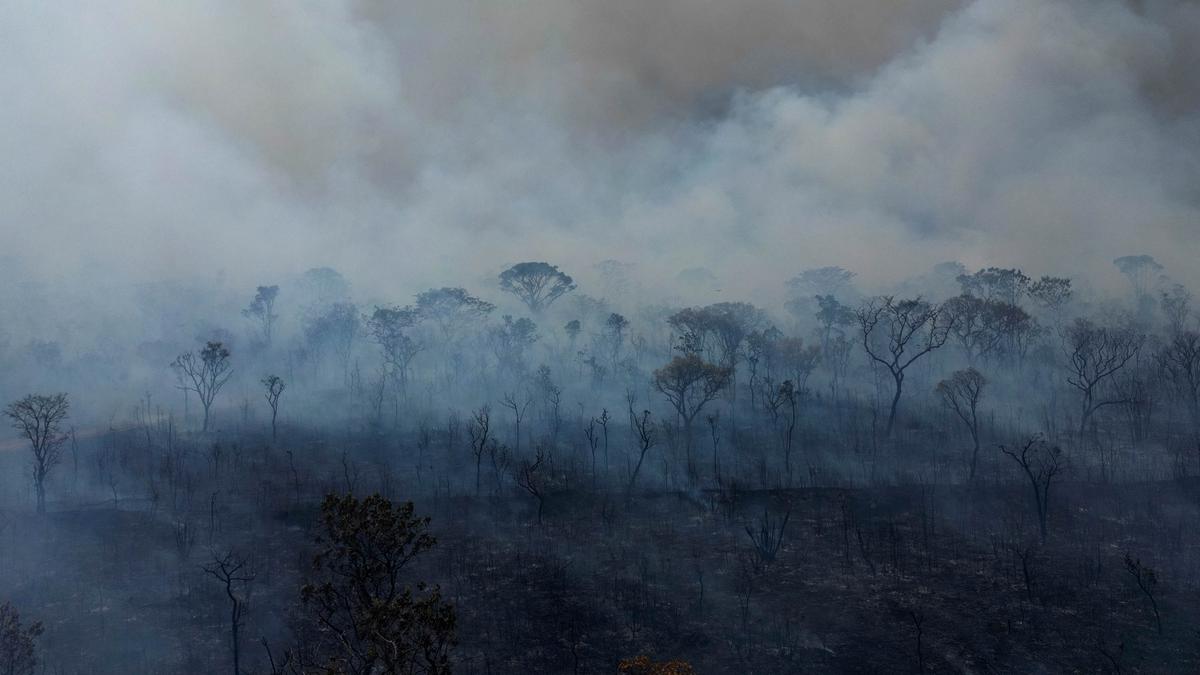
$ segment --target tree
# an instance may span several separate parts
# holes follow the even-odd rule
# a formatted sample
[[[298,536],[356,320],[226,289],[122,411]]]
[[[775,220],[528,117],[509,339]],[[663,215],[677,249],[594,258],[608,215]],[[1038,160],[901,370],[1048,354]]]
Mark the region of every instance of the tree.
[[[334,302],[321,311],[305,319],[303,327],[304,337],[309,349],[315,354],[320,354],[330,348],[338,358],[345,374],[348,370],[354,343],[358,336],[361,327],[359,310],[356,304],[348,302]]]
[[[239,635],[246,603],[245,588],[256,577],[253,573],[246,570],[246,561],[236,557],[231,551],[222,556],[214,554],[212,562],[202,568],[208,574],[221,582],[231,603],[231,644],[234,675],[241,675]],[[242,593],[235,592],[235,586],[241,585]]]
[[[470,441],[472,455],[475,459],[476,477],[476,497],[481,493],[481,471],[482,459],[488,446],[490,438],[490,407],[486,404],[472,414],[472,418],[468,428],[468,433]]]
[[[66,393],[49,395],[30,394],[8,406],[3,413],[11,420],[12,426],[30,442],[33,455],[32,462],[32,475],[35,485],[38,513],[45,513],[45,486],[49,473],[61,460],[62,447],[68,438],[62,431],[62,424],[69,414],[69,402]]]
[[[887,368],[893,379],[894,388],[886,430],[888,436],[892,433],[905,377],[905,372],[915,361],[946,344],[954,318],[940,307],[934,306],[920,299],[896,300],[890,295],[868,301],[856,311],[861,340],[868,357]]]
[[[786,285],[793,293],[804,296],[817,295],[824,295],[835,296],[849,287],[856,274],[837,266],[829,266],[805,270],[788,281]]]
[[[1128,327],[1110,327],[1098,326],[1087,319],[1079,318],[1062,333],[1062,341],[1067,360],[1068,375],[1067,382],[1081,393],[1081,404],[1079,432],[1082,436],[1095,412],[1102,407],[1122,403],[1123,399],[1119,395],[1115,398],[1106,394],[1106,388],[1115,374],[1137,355],[1146,337]]]
[[[1047,535],[1047,523],[1050,489],[1055,478],[1062,470],[1062,453],[1060,448],[1048,446],[1040,434],[1035,434],[1019,449],[1010,449],[1004,445],[999,446],[1002,453],[1010,457],[1017,463],[1028,479],[1032,489],[1041,538],[1045,539]]]
[[[279,287],[275,285],[269,286],[257,286],[256,294],[250,305],[242,311],[243,316],[258,323],[265,343],[269,346],[272,341],[274,325],[279,316],[274,313],[274,308],[279,291]]]
[[[263,378],[261,382],[267,389],[265,397],[271,408],[272,414],[271,418],[272,440],[274,441],[277,436],[277,428],[276,424],[278,408],[281,395],[285,388],[285,383],[281,378],[272,374]]]
[[[577,287],[572,278],[559,270],[557,266],[544,262],[523,262],[514,265],[499,275],[499,288],[516,296],[535,314],[539,314],[561,296]]]
[[[503,315],[501,324],[493,326],[487,331],[487,340],[497,360],[499,369],[513,373],[519,373],[525,370],[525,351],[538,340],[537,327],[532,320],[524,317],[515,320],[509,315]]]
[[[1155,360],[1176,393],[1186,404],[1196,438],[1200,441],[1200,333],[1192,331],[1183,331],[1175,334],[1167,343],[1160,347],[1155,355]]]
[[[1149,296],[1150,286],[1164,268],[1150,255],[1128,255],[1114,259],[1113,263],[1130,283],[1139,306],[1143,304]]]
[[[1048,276],[1043,276],[1029,286],[1028,293],[1035,303],[1054,317],[1055,321],[1059,321],[1063,310],[1073,297],[1072,283],[1069,278]]]
[[[955,413],[967,427],[971,435],[973,446],[969,469],[968,482],[974,482],[976,474],[978,456],[980,445],[979,437],[978,406],[986,380],[983,375],[973,368],[955,371],[950,377],[938,383],[936,390],[944,405]]]
[[[969,275],[965,274],[961,275],[957,279],[964,295],[970,295],[985,300],[997,300],[1013,305],[1019,306],[1023,297],[1029,292],[1031,280],[1019,269],[1008,269],[989,267]]]
[[[1190,306],[1192,298],[1191,292],[1181,284],[1174,284],[1169,288],[1160,292],[1160,307],[1167,319],[1172,334],[1177,334],[1187,329],[1191,313]]]
[[[653,373],[652,383],[671,403],[683,423],[686,450],[690,475],[691,468],[692,430],[694,419],[708,402],[712,401],[730,382],[732,372],[730,368],[708,363],[696,354],[673,357],[671,362]]]
[[[36,639],[44,632],[41,622],[33,622],[27,625],[23,624],[18,612],[6,601],[0,608],[0,675],[33,675],[37,671],[38,661],[36,653]]]
[[[313,561],[313,578],[303,585],[301,595],[304,606],[320,629],[311,648],[318,661],[310,672],[348,673],[357,675],[415,673],[450,673],[449,650],[454,643],[456,618],[454,608],[442,600],[439,587],[405,583],[405,569],[414,559],[434,546],[437,540],[428,532],[429,519],[415,516],[412,502],[395,505],[377,494],[360,500],[351,495],[328,495],[322,503],[320,532],[316,540],[319,551]]]
[[[1157,631],[1161,636],[1163,630],[1162,622],[1155,594],[1158,582],[1158,576],[1154,569],[1142,563],[1140,559],[1133,558],[1127,551],[1124,556],[1124,565],[1127,573],[1134,578],[1139,590],[1150,602],[1156,625]]]
[[[458,332],[464,324],[484,319],[495,309],[495,305],[471,295],[464,288],[450,287],[443,287],[422,292],[416,296],[416,310],[424,318],[434,323],[439,329],[444,339],[448,341]]]
[[[618,360],[625,341],[625,334],[630,322],[622,315],[618,313],[611,313],[604,323],[604,338],[609,350],[610,361],[615,365]]]
[[[753,305],[745,302],[722,302],[699,308],[689,308],[676,313],[667,320],[680,333],[677,349],[687,354],[703,354],[730,370],[730,377],[734,379],[743,343],[754,331],[767,323],[765,314]],[[730,387],[730,395],[736,395],[736,387]]]
[[[401,307],[396,306],[384,307],[377,306],[365,323],[372,338],[380,347],[383,353],[385,366],[392,379],[402,388],[407,384],[410,365],[415,356],[424,349],[424,345],[413,337],[412,330],[422,320],[423,316],[411,306]]]
[[[532,462],[527,460],[522,462],[516,477],[517,484],[524,490],[536,499],[538,504],[537,515],[537,524],[542,525],[546,494],[541,475],[541,470],[546,460],[545,450],[539,445],[535,450],[535,457]]]
[[[631,425],[638,439],[639,455],[637,463],[630,476],[627,492],[632,492],[648,451],[656,444],[655,426],[649,410],[643,410],[640,415],[634,412],[633,405],[633,397],[631,393],[628,398],[629,404],[628,412]]]
[[[854,324],[855,316],[853,309],[839,302],[834,295],[817,295],[816,298],[819,308],[815,315],[822,328],[822,342],[821,346],[823,350],[828,350],[829,344],[835,332],[843,333],[844,329]]]
[[[201,351],[196,354],[188,352],[179,355],[172,364],[180,381],[180,386],[186,390],[195,392],[200,400],[204,413],[202,431],[208,432],[211,406],[216,396],[232,374],[230,360],[230,352],[220,341],[209,341]]]

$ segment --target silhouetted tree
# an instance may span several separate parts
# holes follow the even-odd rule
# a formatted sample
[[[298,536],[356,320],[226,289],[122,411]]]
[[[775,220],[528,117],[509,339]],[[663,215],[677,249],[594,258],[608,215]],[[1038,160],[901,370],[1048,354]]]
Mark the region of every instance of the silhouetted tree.
[[[388,373],[396,384],[403,390],[407,383],[412,360],[424,349],[424,345],[414,337],[412,329],[424,318],[413,307],[377,307],[365,323],[372,338],[381,348]]]
[[[231,645],[234,675],[241,675],[240,660],[240,646],[239,637],[246,601],[245,589],[248,583],[254,580],[255,574],[246,570],[246,561],[238,558],[230,551],[222,556],[213,553],[213,561],[202,567],[204,571],[222,584],[231,604]],[[242,590],[240,594],[236,589],[239,585]]]
[[[1041,537],[1045,539],[1048,531],[1047,527],[1050,491],[1052,484],[1062,469],[1062,451],[1056,446],[1048,446],[1040,434],[1036,434],[1028,439],[1021,448],[1010,449],[1004,445],[999,446],[1001,452],[1014,460],[1029,480],[1033,493],[1035,509]]]
[[[179,378],[181,387],[196,393],[201,403],[204,413],[202,431],[208,432],[211,406],[216,396],[232,374],[230,359],[230,351],[220,342],[209,341],[198,354],[186,352],[178,356],[175,361],[171,364]]]
[[[13,428],[29,441],[33,455],[31,471],[35,487],[38,513],[45,513],[45,484],[51,470],[60,462],[63,445],[69,437],[62,432],[61,426],[69,412],[69,401],[66,393],[49,395],[30,394],[6,407],[3,414],[11,420]]]
[[[967,427],[972,437],[973,445],[968,478],[969,482],[975,482],[978,455],[980,446],[979,435],[978,406],[986,380],[983,375],[973,368],[963,370],[955,371],[950,377],[939,382],[936,389],[944,404],[956,414]]]
[[[656,389],[664,395],[674,408],[683,424],[688,465],[691,472],[692,429],[694,419],[708,402],[712,401],[729,383],[732,369],[706,362],[695,353],[673,358],[671,362],[654,372],[652,381]]]
[[[487,317],[495,308],[493,304],[471,295],[464,288],[450,287],[443,287],[422,292],[416,296],[416,311],[423,317],[437,326],[444,340],[451,340],[465,324],[479,321]]]
[[[285,388],[285,383],[281,378],[272,374],[263,378],[261,382],[266,388],[265,398],[268,402],[272,412],[271,420],[272,436],[273,441],[277,438],[277,428],[276,423],[280,397]]]
[[[270,345],[272,341],[275,323],[279,317],[274,312],[274,308],[279,292],[279,286],[274,285],[257,287],[256,294],[249,306],[241,312],[244,316],[257,323],[262,334],[265,344]]]
[[[859,325],[861,341],[869,357],[886,368],[893,378],[894,388],[886,431],[889,436],[893,429],[906,371],[915,361],[946,344],[954,319],[943,310],[920,299],[895,300],[889,295],[866,302],[856,313]]]
[[[499,288],[516,296],[527,306],[532,313],[538,314],[564,294],[575,289],[576,285],[571,277],[560,271],[558,267],[545,262],[524,262],[514,265],[499,275]]]
[[[1094,413],[1102,407],[1121,403],[1123,399],[1119,396],[1107,396],[1107,387],[1113,376],[1135,357],[1145,340],[1145,336],[1128,327],[1109,327],[1099,326],[1086,319],[1079,318],[1062,333],[1063,347],[1067,357],[1068,383],[1081,393],[1081,403],[1079,433],[1083,434]]]

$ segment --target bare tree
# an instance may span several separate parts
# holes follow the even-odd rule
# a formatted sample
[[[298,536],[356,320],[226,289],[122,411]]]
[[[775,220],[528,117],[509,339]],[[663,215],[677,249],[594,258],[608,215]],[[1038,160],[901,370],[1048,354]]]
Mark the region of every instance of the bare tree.
[[[515,438],[514,451],[520,453],[521,431],[521,424],[529,407],[533,402],[533,395],[526,391],[523,400],[518,400],[517,395],[512,392],[506,392],[502,399],[502,405],[513,411],[515,422]]]
[[[6,407],[4,413],[12,422],[12,426],[30,442],[32,453],[32,472],[36,493],[38,513],[45,513],[45,484],[50,471],[60,462],[63,446],[70,436],[63,433],[61,427],[69,412],[69,401],[66,393],[49,395],[30,394]]]
[[[978,406],[986,380],[983,375],[973,368],[955,371],[950,377],[938,383],[936,390],[944,405],[955,413],[967,427],[972,437],[973,446],[969,469],[968,482],[974,482],[976,474],[978,454],[980,448],[978,412]]]
[[[285,388],[285,383],[281,378],[273,374],[263,377],[261,382],[266,388],[265,397],[271,408],[272,414],[271,418],[272,440],[276,440],[277,434],[277,428],[276,423],[280,397]]]
[[[1108,396],[1108,385],[1112,377],[1137,355],[1145,340],[1145,336],[1127,327],[1108,327],[1098,326],[1090,321],[1079,318],[1061,334],[1063,347],[1067,357],[1068,383],[1081,393],[1081,402],[1079,432],[1082,436],[1095,412],[1102,407],[1122,403],[1122,397]]]
[[[891,436],[903,388],[906,370],[920,358],[946,344],[954,319],[941,309],[920,299],[896,300],[890,295],[868,301],[856,311],[861,340],[868,357],[887,368],[893,379],[894,387],[886,431]]]
[[[538,504],[537,515],[538,525],[542,524],[545,499],[546,495],[541,474],[541,470],[546,460],[546,454],[544,449],[540,444],[535,450],[535,457],[532,462],[527,460],[522,462],[516,478],[518,485],[536,499]]]
[[[1200,334],[1192,331],[1178,332],[1156,352],[1155,358],[1175,392],[1186,404],[1192,425],[1194,435],[1200,441]]]
[[[178,356],[172,365],[180,379],[182,387],[197,394],[204,412],[202,431],[208,432],[211,406],[216,396],[232,374],[230,359],[230,352],[220,341],[209,341],[199,353],[186,352]]]
[[[468,427],[472,455],[475,459],[476,477],[476,495],[480,495],[481,487],[481,465],[483,457],[488,445],[490,430],[490,406],[484,405],[473,413],[471,422]]]
[[[1133,558],[1129,553],[1125,553],[1124,564],[1127,573],[1134,578],[1139,590],[1150,602],[1156,625],[1157,631],[1161,636],[1163,630],[1162,621],[1155,595],[1158,582],[1158,577],[1155,570],[1145,565],[1138,559]]]
[[[638,438],[639,456],[636,466],[630,476],[628,487],[628,491],[632,492],[639,473],[649,449],[655,445],[656,441],[654,423],[650,418],[651,414],[649,410],[645,410],[639,415],[634,412],[631,401],[629,412],[631,424]]]
[[[1050,490],[1054,479],[1062,471],[1062,451],[1056,446],[1047,446],[1041,434],[1036,434],[1028,439],[1020,449],[1010,449],[1004,445],[999,446],[1001,452],[1014,460],[1020,467],[1030,482],[1033,493],[1040,534],[1043,540],[1047,537],[1047,521]]]
[[[253,573],[246,570],[246,560],[236,557],[231,551],[221,555],[213,554],[211,563],[202,567],[205,572],[223,584],[226,593],[231,603],[231,644],[234,675],[241,675],[240,660],[240,644],[239,639],[246,602],[246,586],[256,577]],[[240,586],[243,592],[239,593],[235,590],[235,586]]]

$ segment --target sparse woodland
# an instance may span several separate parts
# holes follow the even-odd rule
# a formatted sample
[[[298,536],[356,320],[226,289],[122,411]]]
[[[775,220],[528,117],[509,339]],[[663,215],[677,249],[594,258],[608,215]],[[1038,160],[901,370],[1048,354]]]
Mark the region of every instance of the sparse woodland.
[[[1200,330],[1189,294],[1149,255],[1114,260],[1129,286],[1120,293],[1090,291],[1083,280],[945,263],[883,293],[859,288],[853,272],[837,267],[807,269],[780,283],[779,299],[727,301],[680,277],[681,297],[644,288],[637,268],[612,260],[572,272],[547,262],[523,262],[463,287],[397,289],[388,297],[360,294],[343,273],[322,267],[247,289],[164,284],[136,289],[137,329],[108,323],[69,335],[54,328],[71,306],[11,293],[9,315],[37,318],[0,341],[0,390],[10,431],[0,445],[0,675],[100,673],[406,673],[1195,672],[1200,669]]]

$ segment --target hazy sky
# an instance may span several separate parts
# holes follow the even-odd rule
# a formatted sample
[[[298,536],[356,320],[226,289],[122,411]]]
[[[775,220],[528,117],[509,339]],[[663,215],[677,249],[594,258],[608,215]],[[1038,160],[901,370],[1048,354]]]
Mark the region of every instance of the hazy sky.
[[[707,264],[733,289],[773,288],[802,267],[837,264],[856,269],[867,283],[894,281],[949,259],[1111,279],[1111,258],[1128,253],[1154,254],[1175,277],[1196,282],[1189,268],[1200,249],[1199,3],[1179,1],[927,0],[899,3],[858,0],[528,0],[489,3],[467,0],[350,2],[128,1],[64,4],[14,0],[0,5],[0,248],[40,275],[70,280],[76,270],[135,280],[225,272],[239,283],[255,283],[325,263],[372,287],[473,281],[516,259],[550,259],[570,270],[612,256],[672,274],[684,267]]]

